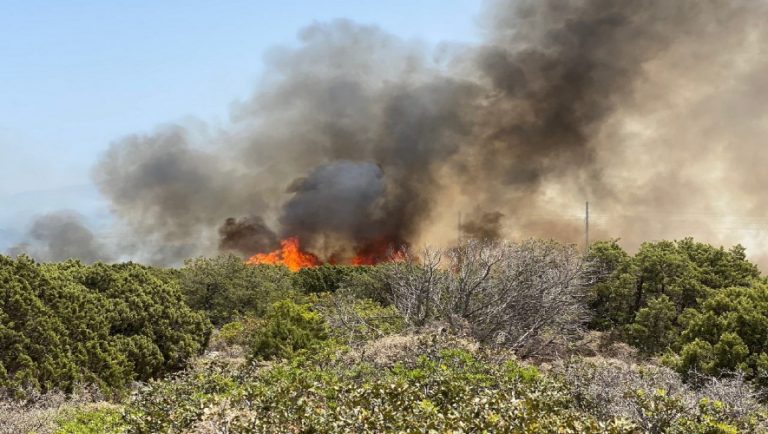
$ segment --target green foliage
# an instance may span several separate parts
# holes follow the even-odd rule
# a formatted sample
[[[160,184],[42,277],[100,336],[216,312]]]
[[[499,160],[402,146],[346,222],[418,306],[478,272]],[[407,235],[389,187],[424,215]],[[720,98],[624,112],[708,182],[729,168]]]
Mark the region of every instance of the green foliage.
[[[729,250],[695,242],[689,238],[677,242],[665,241],[643,244],[635,256],[630,256],[619,247],[616,241],[595,243],[591,248],[589,258],[593,274],[598,279],[593,288],[592,308],[594,313],[592,327],[611,331],[635,345],[646,354],[657,354],[671,349],[676,350],[700,337],[712,345],[717,344],[721,331],[716,331],[714,314],[707,316],[704,312],[711,311],[713,307],[702,307],[702,302],[711,304],[710,300],[719,299],[734,286],[750,287],[758,280],[759,273],[755,265],[746,260],[743,247],[737,246]],[[702,348],[699,344],[686,350],[687,357],[694,357]],[[768,322],[768,317],[761,314],[762,319]],[[687,338],[680,339],[681,334],[687,334]]]
[[[297,304],[289,300],[285,300],[273,304],[265,316],[263,324],[254,333],[249,344],[249,360],[269,360],[283,358],[289,358],[301,350],[310,350],[316,348],[328,339],[328,331],[326,323],[319,313],[310,310],[307,306]]]
[[[665,295],[659,297],[650,301],[646,307],[640,309],[637,314],[635,321],[627,327],[627,332],[630,342],[640,349],[649,354],[661,352],[666,349],[673,343],[676,336],[674,333],[677,314],[674,303]]]
[[[593,272],[599,279],[593,290],[594,328],[610,330],[649,355],[667,353],[666,360],[684,374],[728,375],[740,371],[760,384],[765,384],[768,364],[768,286],[761,282],[757,268],[746,259],[743,247],[739,246],[726,250],[685,239],[675,242],[644,243],[634,257],[627,255],[615,242],[594,244],[590,253]]]
[[[704,379],[695,387],[684,384],[681,376],[668,368],[649,365],[635,365],[614,360],[596,359],[591,360],[571,359],[557,364],[555,371],[560,375],[576,402],[577,407],[604,420],[620,418],[630,421],[640,432],[657,433],[764,432],[768,418],[764,406],[760,405],[751,387],[739,379],[722,380]]]
[[[679,338],[682,344],[680,370],[694,370],[712,375],[737,371],[743,371],[754,377],[761,377],[768,355],[768,287],[764,284],[756,284],[749,288],[730,288],[720,291],[703,301],[698,309],[689,309],[680,319],[683,331]]]
[[[58,422],[58,427],[53,434],[121,434],[125,432],[126,427],[123,422],[121,409],[113,407],[90,409],[88,408],[79,409]]]
[[[630,323],[634,317],[634,290],[636,278],[638,271],[633,259],[614,241],[608,242],[597,242],[591,245],[588,259],[597,281],[592,287],[593,295],[591,306],[594,313],[591,327],[603,330],[609,330],[614,327]]]
[[[262,316],[271,304],[284,298],[289,298],[293,287],[293,274],[286,267],[269,265],[248,265],[239,257],[231,255],[212,258],[199,258],[187,260],[180,273],[181,287],[188,303],[192,308],[206,312],[214,325],[221,325],[246,315]]]
[[[634,322],[640,310],[657,298],[665,296],[673,303],[678,314],[685,309],[698,306],[699,300],[708,297],[712,292],[734,286],[748,286],[760,276],[757,267],[746,259],[743,247],[735,246],[729,250],[695,242],[689,238],[679,241],[662,241],[654,243],[644,243],[633,258],[619,247],[616,241],[595,243],[591,246],[589,259],[592,266],[592,273],[599,279],[593,289],[592,307],[594,312],[593,327],[605,330],[623,326]]]
[[[296,289],[307,294],[316,294],[328,292],[335,292],[349,279],[359,275],[366,274],[371,267],[367,266],[333,265],[326,264],[316,267],[309,267],[303,268],[294,274],[294,284]]]
[[[183,302],[177,283],[163,271],[130,263],[113,265],[97,264],[88,266],[73,260],[57,264],[38,264],[24,256],[15,260],[0,255],[0,385],[14,390],[29,389],[50,390],[55,388],[70,391],[79,383],[94,383],[106,391],[119,391],[135,380],[144,381],[185,367],[188,359],[204,350],[210,332],[210,325],[202,315],[194,312]]]
[[[257,332],[262,325],[262,321],[259,319],[251,316],[247,316],[239,320],[228,323],[222,326],[218,333],[217,338],[222,340],[226,345],[231,346],[235,345],[242,346],[247,345],[252,336]]]
[[[128,428],[127,433],[178,433],[189,428],[208,411],[234,394],[241,379],[228,365],[216,362],[200,365],[196,369],[183,372],[163,381],[151,381],[128,406],[123,415],[123,419]]]

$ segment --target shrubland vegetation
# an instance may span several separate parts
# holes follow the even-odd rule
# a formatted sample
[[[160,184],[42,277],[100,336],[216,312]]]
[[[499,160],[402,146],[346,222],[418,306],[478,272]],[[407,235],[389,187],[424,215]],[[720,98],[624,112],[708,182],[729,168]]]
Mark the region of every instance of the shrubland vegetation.
[[[166,271],[130,263],[113,265],[98,264],[87,266],[75,260],[56,264],[38,264],[24,256],[14,260],[0,255],[0,386],[13,395],[22,395],[26,392],[45,392],[58,389],[70,393],[79,385],[95,385],[104,392],[120,394],[134,381],[146,381],[186,367],[190,357],[203,353],[212,328],[204,313],[195,311],[185,304],[177,281]]]
[[[755,266],[746,260],[744,249],[739,246],[726,250],[686,239],[679,242],[644,243],[634,257],[629,256],[615,242],[594,244],[590,255],[599,278],[593,290],[592,307],[594,313],[592,327],[610,332],[617,338],[632,344],[647,356],[665,355],[666,362],[683,374],[704,374],[714,376],[742,374],[762,387],[768,386],[768,287]]]
[[[412,252],[393,262],[363,267],[325,265],[293,272],[277,265],[248,266],[235,256],[192,259],[176,271],[129,264],[38,264],[27,258],[0,258],[0,383],[7,398],[0,402],[0,432],[119,433],[302,433],[327,432],[710,433],[768,432],[765,388],[768,384],[768,284],[739,246],[728,250],[686,240],[646,243],[632,256],[613,242],[595,242],[586,256],[571,246],[536,240],[513,243],[467,242],[453,249]]]

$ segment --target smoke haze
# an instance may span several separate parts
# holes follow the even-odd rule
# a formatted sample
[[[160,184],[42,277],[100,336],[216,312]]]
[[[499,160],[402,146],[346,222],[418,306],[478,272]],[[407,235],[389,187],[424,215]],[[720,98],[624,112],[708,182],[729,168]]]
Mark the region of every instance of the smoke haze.
[[[43,261],[61,261],[71,258],[77,258],[87,263],[99,261],[108,261],[112,259],[106,247],[98,241],[92,232],[87,228],[81,215],[73,211],[60,211],[39,216],[33,223],[27,234],[27,242],[11,247],[9,253],[14,256],[21,254],[27,254]]]
[[[743,243],[756,255],[763,254],[763,234],[743,230],[760,224],[768,208],[762,193],[768,185],[763,139],[768,136],[768,32],[765,0],[572,0],[491,1],[483,20],[484,42],[476,45],[444,44],[434,48],[403,41],[377,28],[342,20],[312,25],[299,31],[299,47],[274,49],[267,58],[263,80],[251,97],[233,104],[231,125],[220,129],[182,125],[161,126],[154,134],[130,136],[114,142],[93,171],[93,178],[125,229],[120,254],[159,264],[175,264],[189,256],[227,251],[247,255],[272,249],[281,237],[298,236],[304,246],[325,256],[344,257],[379,242],[445,245],[457,239],[457,214],[464,213],[463,233],[486,238],[544,237],[576,242],[582,239],[581,207],[585,199],[595,203],[594,238],[620,237],[629,249],[646,240],[692,236],[714,243]]]

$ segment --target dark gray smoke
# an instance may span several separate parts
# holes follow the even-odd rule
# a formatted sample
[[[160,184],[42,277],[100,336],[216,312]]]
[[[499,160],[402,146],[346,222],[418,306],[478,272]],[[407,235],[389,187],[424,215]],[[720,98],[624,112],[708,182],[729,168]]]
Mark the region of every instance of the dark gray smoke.
[[[340,161],[317,167],[305,178],[298,178],[289,186],[288,193],[292,195],[283,206],[279,221],[284,237],[297,236],[304,240],[334,242],[350,245],[362,241],[375,239],[386,222],[382,221],[383,214],[378,207],[383,199],[385,189],[382,170],[374,164],[358,162]],[[321,236],[323,240],[314,240]]]
[[[111,260],[112,256],[108,254],[106,248],[86,226],[82,216],[72,211],[61,211],[44,215],[36,219],[27,233],[27,241],[11,248],[8,253],[14,256],[21,254],[27,254],[41,261],[60,261],[72,258],[76,258],[88,263]]]
[[[248,255],[274,247],[277,237],[298,236],[305,246],[328,255],[392,243],[441,243],[455,239],[457,213],[480,216],[465,224],[463,231],[481,237],[545,236],[578,241],[582,224],[576,212],[587,198],[602,205],[593,226],[597,236],[620,236],[632,244],[644,239],[698,235],[716,242],[719,238],[706,224],[677,226],[661,221],[669,212],[648,216],[649,212],[702,208],[710,214],[735,207],[708,201],[715,184],[742,182],[738,159],[717,158],[717,152],[730,144],[742,155],[754,149],[767,127],[756,95],[767,95],[767,61],[758,51],[768,40],[766,4],[761,0],[518,0],[489,2],[483,43],[473,46],[445,44],[435,49],[397,39],[376,28],[341,20],[302,29],[297,49],[275,49],[267,60],[264,81],[251,98],[234,105],[231,127],[209,134],[189,126],[168,126],[151,135],[130,137],[115,143],[94,170],[95,181],[140,243],[138,255],[171,264],[190,254],[211,253],[218,248]],[[752,186],[744,188],[744,216],[765,211]],[[499,212],[482,216],[479,211],[489,208]],[[727,113],[722,107],[740,108],[739,113]],[[719,120],[707,133],[707,124]]]
[[[278,237],[264,222],[262,218],[257,216],[252,216],[243,218],[227,218],[223,225],[219,229],[219,248],[224,251],[230,251],[239,252],[245,255],[253,254],[253,252],[260,252],[274,250],[278,245]]]
[[[502,229],[502,220],[504,216],[501,212],[495,211],[493,212],[484,212],[474,216],[467,221],[462,223],[460,228],[463,234],[471,238],[482,240],[498,240],[503,236]]]

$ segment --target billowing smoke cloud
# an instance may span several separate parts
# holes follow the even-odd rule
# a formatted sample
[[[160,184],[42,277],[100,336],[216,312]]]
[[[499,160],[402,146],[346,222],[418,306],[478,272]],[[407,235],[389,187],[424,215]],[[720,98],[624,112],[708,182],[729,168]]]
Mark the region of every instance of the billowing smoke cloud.
[[[61,211],[41,216],[34,221],[27,235],[27,241],[11,248],[8,253],[14,256],[21,254],[27,254],[41,261],[60,261],[72,258],[76,258],[88,263],[99,261],[108,261],[113,258],[107,251],[105,246],[99,242],[92,232],[87,228],[81,215],[72,211]]]
[[[754,155],[768,135],[768,62],[760,50],[768,41],[766,2],[761,0],[571,0],[508,0],[488,3],[484,42],[473,46],[448,44],[433,48],[400,40],[376,28],[342,20],[303,28],[298,49],[275,49],[267,59],[264,81],[251,98],[234,104],[231,125],[215,133],[181,125],[164,127],[153,135],[129,137],[115,143],[94,170],[94,179],[138,242],[136,255],[161,263],[174,263],[189,255],[229,250],[247,255],[270,248],[279,237],[299,236],[304,245],[329,255],[387,241],[442,244],[456,239],[456,214],[477,215],[461,230],[482,237],[544,236],[574,241],[581,239],[580,204],[589,198],[595,205],[594,237],[622,237],[631,247],[641,240],[692,235],[712,241],[745,242],[744,237],[721,231],[699,218],[670,223],[669,217],[695,212],[700,217],[729,215],[745,219],[765,213],[767,204],[760,195],[768,181]]]
[[[284,236],[298,236],[303,239],[315,241],[315,237],[322,237],[323,241],[330,242],[337,240],[346,244],[374,240],[386,222],[382,221],[384,216],[377,208],[385,190],[382,170],[372,163],[358,163],[346,161],[339,161],[317,167],[305,178],[297,178],[287,190],[292,196],[283,206],[279,221]]]

